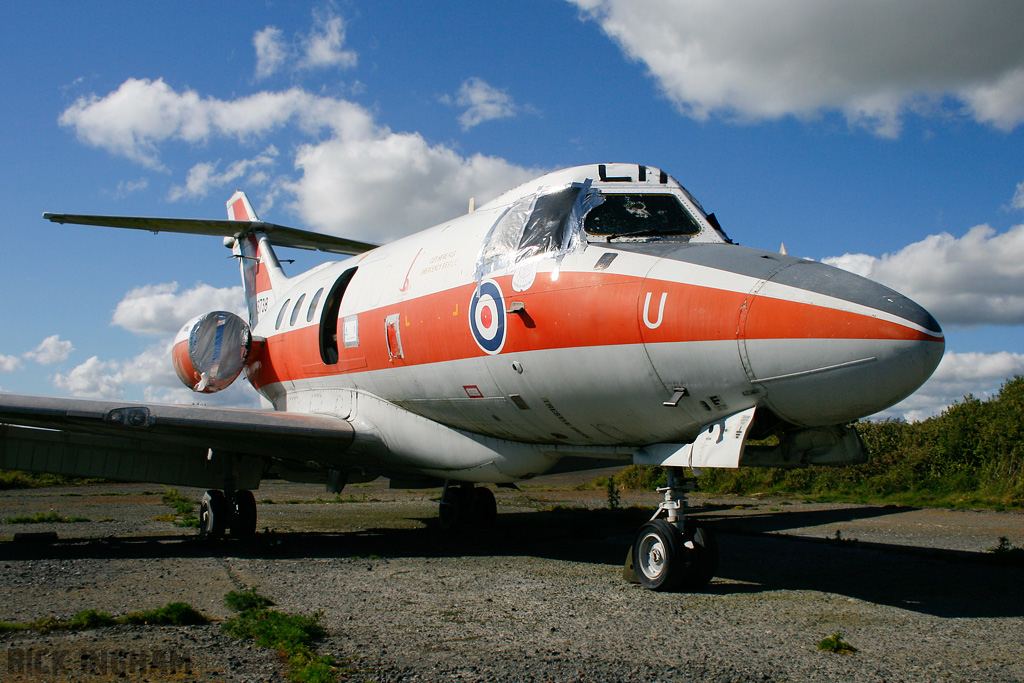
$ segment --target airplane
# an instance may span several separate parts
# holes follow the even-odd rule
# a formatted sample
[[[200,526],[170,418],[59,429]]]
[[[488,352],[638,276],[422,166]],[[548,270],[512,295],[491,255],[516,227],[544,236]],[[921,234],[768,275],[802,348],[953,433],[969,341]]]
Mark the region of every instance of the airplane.
[[[901,401],[931,376],[944,351],[944,336],[934,317],[907,297],[863,277],[814,261],[737,245],[681,184],[663,170],[642,165],[607,162],[547,173],[447,222],[381,246],[260,221],[245,194],[237,191],[227,202],[228,221],[43,213],[52,222],[220,236],[239,263],[249,318],[213,311],[186,323],[175,339],[171,358],[181,382],[202,395],[220,391],[243,374],[273,411],[0,394],[0,468],[201,487],[200,535],[249,537],[257,530],[254,491],[264,478],[323,483],[329,492],[384,476],[396,487],[443,486],[438,515],[444,530],[494,523],[497,508],[492,490],[474,484],[510,485],[545,473],[630,463],[664,466],[669,478],[656,512],[638,531],[627,556],[641,585],[654,590],[698,589],[712,579],[717,567],[717,546],[711,532],[686,518],[687,473],[713,467],[797,467],[862,463],[867,453],[852,423]],[[348,257],[288,277],[274,247],[319,250]]]

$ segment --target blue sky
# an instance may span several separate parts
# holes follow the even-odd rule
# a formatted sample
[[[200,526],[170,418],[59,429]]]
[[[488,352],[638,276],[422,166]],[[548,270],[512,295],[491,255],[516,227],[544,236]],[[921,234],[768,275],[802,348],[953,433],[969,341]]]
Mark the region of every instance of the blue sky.
[[[4,258],[0,306],[6,333],[0,341],[0,388],[19,392],[179,401],[197,399],[176,383],[167,352],[168,340],[186,319],[208,310],[241,307],[237,270],[217,239],[53,225],[40,219],[42,211],[221,218],[233,189],[245,189],[264,220],[380,242],[428,227],[543,171],[586,163],[624,160],[664,168],[683,183],[740,243],[830,262],[889,284],[930,308],[947,332],[947,355],[932,381],[890,414],[918,418],[935,413],[967,392],[986,397],[1008,376],[1024,372],[1024,124],[1024,5],[1018,2],[874,1],[543,0],[512,3],[339,2],[327,3],[158,3],[6,3],[0,6],[0,129]],[[238,385],[213,401],[254,404],[254,391]],[[318,256],[294,251],[295,271],[320,263]]]

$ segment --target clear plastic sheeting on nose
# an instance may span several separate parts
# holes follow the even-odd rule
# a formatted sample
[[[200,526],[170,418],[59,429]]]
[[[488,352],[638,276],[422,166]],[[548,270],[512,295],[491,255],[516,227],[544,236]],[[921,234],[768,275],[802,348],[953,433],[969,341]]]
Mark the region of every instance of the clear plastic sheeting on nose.
[[[511,270],[524,264],[546,258],[554,258],[556,267],[565,256],[584,245],[583,232],[584,219],[589,211],[605,201],[600,192],[592,191],[590,179],[559,189],[545,191],[524,197],[512,204],[495,223],[485,239],[477,261],[476,276],[477,282],[494,272]]]

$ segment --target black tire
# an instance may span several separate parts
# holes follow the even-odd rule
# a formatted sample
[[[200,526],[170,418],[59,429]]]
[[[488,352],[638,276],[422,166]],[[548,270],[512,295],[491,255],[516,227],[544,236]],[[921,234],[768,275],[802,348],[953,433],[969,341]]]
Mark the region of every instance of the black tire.
[[[718,548],[716,538],[709,529],[697,526],[686,520],[684,536],[684,546],[688,546],[691,542],[693,547],[687,549],[688,568],[680,586],[685,590],[692,591],[704,588],[714,576],[718,567]]]
[[[450,531],[460,526],[464,514],[465,507],[461,493],[458,487],[451,486],[446,489],[439,506],[439,516],[440,526],[443,531]]]
[[[490,489],[483,487],[473,488],[473,517],[471,521],[473,525],[479,528],[486,529],[493,527],[496,522],[497,512],[496,500],[494,494]]]
[[[219,490],[207,490],[201,500],[200,507],[200,522],[199,533],[202,538],[218,538],[222,537],[226,528],[229,515],[229,511],[223,491]]]
[[[229,526],[232,537],[244,538],[253,536],[256,532],[257,516],[256,502],[252,491],[245,490],[235,492],[235,509]]]
[[[637,533],[633,546],[633,554],[634,568],[638,579],[645,588],[658,591],[670,591],[678,587],[684,580],[687,568],[686,548],[682,534],[675,526],[662,519],[656,519],[644,524]]]

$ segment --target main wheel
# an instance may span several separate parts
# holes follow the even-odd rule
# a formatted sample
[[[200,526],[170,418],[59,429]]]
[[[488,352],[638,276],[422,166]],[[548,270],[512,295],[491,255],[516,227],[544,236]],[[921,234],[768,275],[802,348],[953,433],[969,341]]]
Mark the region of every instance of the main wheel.
[[[634,541],[633,554],[634,565],[637,577],[645,588],[660,591],[672,590],[680,585],[685,577],[687,566],[686,549],[682,535],[675,526],[662,519],[656,519],[644,524],[640,529]]]
[[[497,511],[495,496],[490,489],[483,487],[473,488],[473,516],[471,520],[471,524],[476,527],[483,529],[490,528],[496,523]]]
[[[257,509],[255,499],[251,490],[241,490],[235,492],[235,510],[229,525],[232,537],[249,537],[255,534],[257,519]]]
[[[465,513],[464,512],[466,506],[460,491],[458,487],[450,486],[445,491],[440,502],[439,509],[439,520],[442,531],[450,531],[460,524]]]
[[[223,535],[227,525],[228,518],[230,514],[224,494],[221,490],[207,490],[200,502],[200,537],[209,538],[218,538]]]

